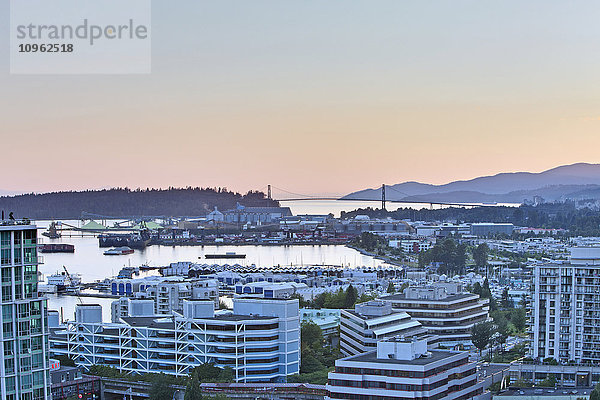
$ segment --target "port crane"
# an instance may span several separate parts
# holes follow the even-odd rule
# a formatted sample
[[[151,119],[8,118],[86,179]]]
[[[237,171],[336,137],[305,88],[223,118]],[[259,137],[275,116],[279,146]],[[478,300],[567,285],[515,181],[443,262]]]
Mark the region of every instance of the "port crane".
[[[73,280],[71,276],[66,267],[66,266],[63,265],[63,268],[68,279],[70,284],[72,285],[73,284]],[[77,291],[76,293],[80,304],[83,304],[83,300],[81,298],[79,294],[79,291]]]

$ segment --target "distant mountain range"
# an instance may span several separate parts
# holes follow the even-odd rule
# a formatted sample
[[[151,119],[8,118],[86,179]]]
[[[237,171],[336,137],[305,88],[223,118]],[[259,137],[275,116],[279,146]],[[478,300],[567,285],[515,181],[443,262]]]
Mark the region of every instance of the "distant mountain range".
[[[534,200],[534,196],[540,196],[546,201],[600,199],[600,164],[577,163],[570,165],[561,166],[539,173],[522,172],[510,173],[502,173],[492,176],[487,176],[461,181],[457,181],[441,185],[435,185],[416,182],[406,182],[393,185],[386,185],[386,200],[447,202],[466,203],[520,203]],[[342,199],[370,199],[377,200],[381,199],[381,188],[362,190],[348,194]]]

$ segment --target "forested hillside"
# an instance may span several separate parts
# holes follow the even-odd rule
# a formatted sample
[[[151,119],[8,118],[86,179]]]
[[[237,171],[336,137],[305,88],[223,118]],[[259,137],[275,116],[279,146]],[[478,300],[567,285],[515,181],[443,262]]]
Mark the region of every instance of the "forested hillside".
[[[276,201],[268,200],[263,192],[251,191],[243,195],[223,188],[181,188],[133,190],[125,188],[115,188],[104,190],[99,190],[59,192],[0,197],[0,210],[5,210],[5,217],[11,211],[16,218],[47,219],[70,219],[79,218],[82,212],[87,212],[107,216],[117,217],[122,216],[197,216],[204,215],[216,206],[222,211],[234,208],[238,202],[245,206],[279,206]]]
[[[407,219],[415,221],[440,221],[474,223],[483,222],[512,223],[517,226],[533,227],[540,228],[567,229],[570,236],[600,236],[600,212],[587,208],[577,208],[575,202],[568,201],[561,203],[545,203],[537,206],[523,205],[519,207],[491,206],[474,207],[470,208],[462,207],[452,207],[440,209],[423,209],[417,210],[409,208],[400,208],[394,211],[368,208],[355,210],[351,212],[342,212],[342,218],[350,218],[360,214],[375,218],[382,218],[391,217],[397,219]]]

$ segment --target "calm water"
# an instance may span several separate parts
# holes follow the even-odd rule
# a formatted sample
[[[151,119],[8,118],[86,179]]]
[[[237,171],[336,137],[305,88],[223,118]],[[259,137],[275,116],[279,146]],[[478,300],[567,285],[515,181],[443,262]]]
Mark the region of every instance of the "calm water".
[[[103,256],[104,249],[99,248],[97,238],[74,233],[72,237],[64,236],[59,239],[50,239],[43,236],[43,243],[67,243],[75,245],[75,254],[50,253],[43,254],[44,262],[39,268],[45,278],[66,266],[70,273],[80,273],[84,282],[92,282],[116,275],[123,266],[138,266],[145,264],[152,266],[165,266],[172,262],[185,261],[204,263],[255,265],[261,266],[314,264],[341,265],[353,267],[366,266],[379,266],[385,263],[343,246],[170,246],[150,246],[144,250],[136,250],[133,254],[120,256]],[[338,216],[342,209],[348,211],[361,207],[372,206],[377,203],[347,202],[309,201],[296,204],[283,204],[291,207],[294,214],[327,214],[332,212]],[[62,310],[65,319],[73,319],[74,308],[79,301],[76,297],[48,295],[49,309]],[[232,252],[246,254],[246,259],[224,260],[205,260],[205,254]],[[110,304],[114,299],[92,298],[82,298],[84,303],[94,303],[102,305],[104,321],[110,321]],[[45,228],[49,225],[49,221],[36,221],[37,226]],[[81,221],[64,221],[75,226],[81,226]],[[156,270],[146,274],[157,274]]]

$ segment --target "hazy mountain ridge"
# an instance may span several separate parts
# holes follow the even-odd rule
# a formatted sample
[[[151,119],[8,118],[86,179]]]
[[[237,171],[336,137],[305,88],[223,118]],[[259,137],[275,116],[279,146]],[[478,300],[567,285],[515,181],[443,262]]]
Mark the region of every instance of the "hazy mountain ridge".
[[[469,180],[457,181],[441,185],[425,184],[413,181],[392,185],[386,185],[386,199],[413,201],[482,202],[522,202],[526,200],[532,200],[534,196],[540,196],[549,201],[572,199],[600,199],[600,164],[579,163],[571,165],[562,166],[538,173],[525,172],[507,173],[501,173],[496,175],[480,177]],[[347,199],[372,199],[377,200],[381,198],[381,188],[356,191],[342,198]]]

